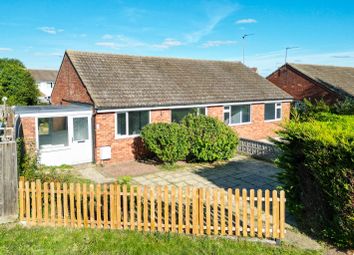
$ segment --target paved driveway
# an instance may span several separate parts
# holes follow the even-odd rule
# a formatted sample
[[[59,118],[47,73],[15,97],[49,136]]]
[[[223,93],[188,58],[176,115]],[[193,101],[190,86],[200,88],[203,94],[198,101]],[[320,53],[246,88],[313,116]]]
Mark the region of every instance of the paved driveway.
[[[269,163],[244,156],[237,156],[225,165],[209,167],[199,167],[196,169],[167,171],[161,171],[146,175],[133,177],[132,182],[139,185],[170,185],[181,186],[208,187],[230,188],[263,189],[275,189],[279,184],[276,179],[276,174],[280,171],[274,165]]]

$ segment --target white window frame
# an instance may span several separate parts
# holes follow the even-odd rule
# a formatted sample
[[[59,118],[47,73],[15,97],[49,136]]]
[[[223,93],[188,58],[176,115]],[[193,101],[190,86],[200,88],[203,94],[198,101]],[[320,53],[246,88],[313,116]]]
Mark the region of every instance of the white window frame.
[[[135,112],[133,111],[127,111],[123,112],[116,112],[115,115],[115,139],[129,138],[133,138],[141,136],[139,135],[141,134],[129,135],[129,112]],[[125,114],[126,120],[126,134],[124,135],[120,135],[118,134],[117,115],[119,114]],[[148,114],[148,119],[149,117],[148,124],[152,123],[151,122],[151,112],[149,109]],[[137,112],[139,112],[138,110]]]
[[[265,103],[264,106],[264,122],[269,122],[278,121],[282,119],[282,114],[283,116],[282,109],[282,103],[280,102],[272,102],[268,103]],[[266,120],[265,117],[266,114],[265,113],[266,109],[265,111],[265,105],[268,104],[273,104],[275,105],[274,114],[274,119],[270,119]],[[277,118],[277,109],[280,109],[280,118]]]
[[[237,105],[226,105],[224,106],[223,117],[224,119],[225,117],[225,113],[228,113],[229,117],[229,120],[228,125],[231,126],[245,125],[253,123],[252,122],[252,104],[241,104]],[[239,123],[231,123],[231,107],[233,107],[234,106],[249,106],[250,108],[250,120],[247,122],[242,122],[242,111],[241,114],[241,122]],[[226,108],[227,106],[227,109],[224,108]],[[225,123],[225,118],[224,120]]]

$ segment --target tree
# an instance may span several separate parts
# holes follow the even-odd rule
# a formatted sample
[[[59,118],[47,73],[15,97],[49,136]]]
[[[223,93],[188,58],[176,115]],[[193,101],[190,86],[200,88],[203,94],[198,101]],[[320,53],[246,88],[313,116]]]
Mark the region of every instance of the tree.
[[[21,61],[14,59],[1,58],[0,61],[0,97],[6,96],[8,98],[7,105],[33,105],[37,104],[38,100],[39,92],[38,88],[34,80],[29,72],[22,63]]]

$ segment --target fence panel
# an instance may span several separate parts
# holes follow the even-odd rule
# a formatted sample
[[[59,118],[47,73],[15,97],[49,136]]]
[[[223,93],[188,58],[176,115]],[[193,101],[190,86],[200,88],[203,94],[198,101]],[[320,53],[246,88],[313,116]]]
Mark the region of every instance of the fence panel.
[[[270,161],[274,161],[278,156],[279,155],[279,151],[277,147],[274,144],[258,141],[242,138],[239,139],[238,151],[244,153],[253,157],[262,159]]]
[[[18,214],[18,184],[17,161],[17,155],[16,142],[12,141],[13,142],[0,142],[0,223],[12,221],[16,219]]]
[[[84,227],[111,229],[120,228],[134,230],[174,232],[199,235],[222,235],[267,238],[284,238],[285,228],[285,197],[284,192],[266,190],[263,197],[262,190],[228,189],[226,193],[224,189],[185,188],[165,187],[130,186],[113,184],[109,185],[90,185],[88,190],[85,184],[49,184],[50,190],[47,183],[42,184],[38,181],[30,183],[20,180],[19,184],[20,214],[20,220],[33,225],[42,225]]]

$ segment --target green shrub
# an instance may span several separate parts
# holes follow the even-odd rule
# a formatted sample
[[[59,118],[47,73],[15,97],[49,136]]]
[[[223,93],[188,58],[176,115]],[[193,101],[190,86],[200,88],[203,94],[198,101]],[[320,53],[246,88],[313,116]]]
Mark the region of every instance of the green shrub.
[[[280,175],[280,181],[284,184],[284,188],[287,193],[287,206],[295,215],[303,226],[315,236],[331,241],[340,247],[352,247],[354,243],[354,127],[354,116],[343,116],[321,113],[316,121],[300,122],[291,121],[278,133],[282,140],[276,143],[283,152],[277,161],[278,166],[284,170]]]
[[[354,99],[347,98],[343,101],[341,101],[335,104],[332,108],[332,112],[336,114],[347,115],[354,115]]]
[[[186,128],[176,123],[154,123],[144,127],[141,133],[142,138],[144,143],[148,150],[155,154],[158,159],[164,162],[172,164],[179,160],[184,160],[188,153],[190,146],[188,139],[187,132]]]
[[[218,160],[223,160],[231,158],[235,153],[238,142],[238,138],[235,132],[229,127],[222,122],[214,118],[203,115],[196,116],[198,115],[188,114],[182,121],[182,125],[186,126],[188,132],[188,136],[191,143],[191,146],[189,155],[189,159],[193,161],[206,162],[212,162]]]

